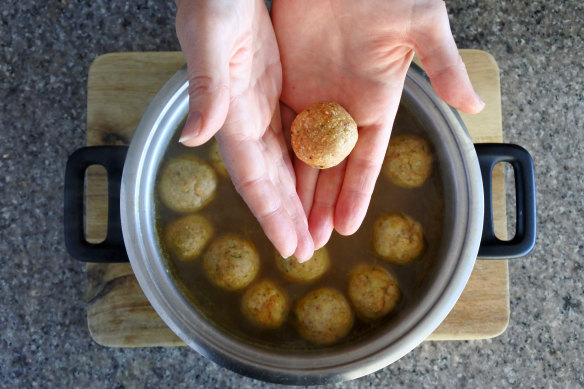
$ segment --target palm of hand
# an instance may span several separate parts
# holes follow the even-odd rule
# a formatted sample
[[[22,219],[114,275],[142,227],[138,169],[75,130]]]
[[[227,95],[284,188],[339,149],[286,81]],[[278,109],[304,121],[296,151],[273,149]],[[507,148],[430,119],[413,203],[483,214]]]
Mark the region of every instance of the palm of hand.
[[[337,167],[321,171],[315,170],[295,159],[297,190],[309,219],[310,230],[317,248],[325,244],[334,228],[341,234],[350,234],[356,231],[364,217],[383,161],[407,70],[416,48],[437,82],[438,90],[455,103],[460,97],[441,87],[444,82],[442,76],[459,71],[460,59],[449,31],[447,15],[442,2],[429,1],[370,1],[357,3],[347,0],[320,2],[300,0],[294,2],[274,1],[273,8],[274,28],[280,45],[283,73],[282,101],[296,113],[317,101],[336,101],[346,108],[355,119],[359,127],[359,139],[351,155]],[[414,19],[423,28],[413,26]]]
[[[177,18],[177,32],[187,59],[189,78],[190,109],[182,140],[185,145],[194,146],[202,144],[215,134],[225,163],[235,186],[275,247],[285,256],[294,254],[300,259],[307,259],[312,255],[313,247],[302,207],[295,190],[295,179],[281,127],[278,104],[281,87],[281,68],[278,49],[270,19],[263,1],[227,3],[222,5],[220,0],[213,2],[202,1],[180,3]]]
[[[295,177],[282,130],[278,106],[278,102],[281,89],[281,66],[279,60],[279,54],[270,21],[265,12],[266,17],[254,23],[250,23],[248,32],[241,41],[241,46],[236,48],[230,62],[230,104],[225,122],[216,136],[221,150],[230,150],[224,154],[224,160],[237,190],[242,196],[260,223],[268,237],[285,256],[294,254],[301,259],[308,259],[312,254],[313,245],[307,229],[307,222],[295,190]]]
[[[232,94],[232,99],[225,123],[216,136],[221,150],[229,150],[222,155],[236,189],[242,196],[260,223],[267,236],[284,256],[295,254],[298,258],[307,259],[312,255],[312,240],[308,233],[306,219],[295,190],[295,177],[282,130],[278,106],[279,89],[274,88],[275,81],[280,79],[280,68],[272,65],[259,72],[259,77],[239,94]]]
[[[283,62],[284,82],[281,100],[294,111],[299,112],[310,104],[319,101],[336,101],[348,110],[359,124],[359,141],[349,158],[334,168],[321,171],[315,170],[296,159],[297,189],[305,210],[309,216],[309,225],[316,247],[323,245],[329,238],[333,228],[343,234],[351,234],[358,228],[364,216],[385,152],[406,72],[413,55],[412,49],[397,41],[387,40],[377,42],[368,40],[365,35],[372,34],[371,30],[344,31],[347,25],[355,26],[352,22],[342,23],[330,12],[325,12],[330,18],[313,14],[325,28],[339,31],[339,35],[334,37],[325,31],[315,31],[309,36],[303,35],[287,24],[291,19],[287,16],[280,26],[276,6],[274,10],[274,25],[280,44]]]

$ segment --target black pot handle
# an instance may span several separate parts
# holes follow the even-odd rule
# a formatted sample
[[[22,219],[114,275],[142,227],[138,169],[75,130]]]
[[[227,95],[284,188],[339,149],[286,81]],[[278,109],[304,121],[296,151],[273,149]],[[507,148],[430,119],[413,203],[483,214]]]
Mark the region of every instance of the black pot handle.
[[[99,262],[103,263],[128,262],[128,257],[123,240],[120,217],[120,188],[124,163],[128,148],[127,146],[93,146],[78,149],[69,157],[66,168],[64,202],[64,215],[65,241],[67,249],[70,255],[83,262]],[[92,165],[101,165],[106,169],[108,181],[108,221],[107,234],[104,241],[96,244],[89,243],[85,238],[83,225],[84,221],[83,207],[85,170]]]
[[[509,144],[474,144],[478,157],[482,176],[485,202],[484,209],[484,218],[482,236],[478,257],[484,259],[498,259],[520,257],[528,254],[534,248],[536,236],[536,197],[533,161],[529,153],[523,148],[517,145]],[[495,164],[501,162],[511,163],[514,171],[516,199],[516,230],[515,235],[511,240],[505,241],[498,239],[494,233],[494,228],[492,206],[492,170]]]

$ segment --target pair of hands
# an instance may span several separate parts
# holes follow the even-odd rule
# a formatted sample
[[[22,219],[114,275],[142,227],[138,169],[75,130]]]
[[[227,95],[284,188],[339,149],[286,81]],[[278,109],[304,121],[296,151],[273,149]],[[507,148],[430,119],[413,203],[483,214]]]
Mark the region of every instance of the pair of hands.
[[[437,94],[449,104],[467,113],[477,113],[485,106],[473,89],[453,39],[444,2],[440,0],[371,0],[359,2],[352,0],[273,0],[271,20],[263,0],[177,0],[177,35],[186,58],[189,77],[189,115],[180,140],[187,146],[199,146],[215,135],[234,185],[258,220],[267,236],[283,257],[295,255],[300,262],[306,260],[329,240],[333,229],[343,235],[353,234],[363,221],[385,154],[407,71],[415,51],[419,56]],[[335,167],[321,171],[310,167],[291,155],[288,146],[290,124],[298,112],[317,101],[336,101],[346,108],[359,126],[359,139],[350,157]]]

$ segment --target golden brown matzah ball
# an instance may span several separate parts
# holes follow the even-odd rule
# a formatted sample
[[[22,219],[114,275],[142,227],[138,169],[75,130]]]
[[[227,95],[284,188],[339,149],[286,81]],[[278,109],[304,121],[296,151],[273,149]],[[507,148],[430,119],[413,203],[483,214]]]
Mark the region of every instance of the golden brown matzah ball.
[[[352,276],[349,284],[348,295],[358,316],[366,320],[375,320],[384,316],[394,309],[400,296],[400,292],[397,279],[385,269],[379,266],[364,264],[360,264],[352,272]]]
[[[314,252],[313,256],[308,261],[301,263],[297,261],[296,257],[292,256],[288,258],[284,258],[278,253],[275,254],[277,267],[283,274],[285,278],[292,281],[305,282],[314,281],[323,275],[330,268],[330,261],[328,252],[325,246]]]
[[[202,252],[213,234],[213,228],[210,222],[203,216],[196,214],[192,214],[180,218],[173,221],[166,226],[164,233],[165,241],[170,251],[176,255],[179,260],[184,261],[189,261],[197,258]]]
[[[383,259],[389,262],[400,264],[406,263],[420,255],[424,247],[423,230],[421,224],[406,215],[397,213],[384,215],[378,218],[374,226],[373,239],[373,244],[375,252]]]
[[[421,186],[427,179],[432,172],[433,158],[429,143],[422,137],[414,135],[401,135],[396,137],[391,138],[388,147],[385,160],[382,169],[383,173],[394,183],[399,186],[406,188],[413,188]]]
[[[344,160],[350,153],[356,144],[358,137],[357,124],[345,109],[336,102],[319,102],[311,105],[297,115],[291,126],[291,141],[293,150],[298,158],[310,166],[321,169],[325,169],[335,166]]]
[[[196,158],[188,156],[183,156],[172,159],[163,166],[159,183],[158,192],[162,203],[172,210],[179,212],[193,212],[202,208],[213,199],[216,190],[217,180],[214,170],[206,163]]]
[[[203,268],[212,282],[217,285],[228,290],[236,290],[241,289],[250,284],[258,273],[260,264],[259,255],[255,247],[252,242],[248,240],[235,235],[227,235],[213,241],[205,253],[203,259]]]
[[[301,336],[310,342],[321,345],[329,345],[334,343],[346,336],[352,328],[353,322],[353,314],[350,305],[342,293],[333,288],[321,288],[313,291],[304,296],[296,305],[294,312],[296,320],[296,326]]]
[[[286,293],[272,281],[266,279],[253,284],[246,291],[242,299],[241,309],[244,314],[249,321],[260,328],[276,328],[282,324],[286,316],[288,308],[288,299]]]

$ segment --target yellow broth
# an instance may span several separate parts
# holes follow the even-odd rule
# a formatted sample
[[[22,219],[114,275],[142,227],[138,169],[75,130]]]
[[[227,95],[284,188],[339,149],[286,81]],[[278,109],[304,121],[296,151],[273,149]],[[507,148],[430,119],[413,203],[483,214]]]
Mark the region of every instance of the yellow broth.
[[[373,323],[365,322],[356,317],[352,330],[340,343],[354,342],[390,322],[402,310],[414,301],[432,266],[440,243],[444,217],[444,202],[441,179],[434,160],[433,174],[421,187],[410,189],[401,188],[393,184],[381,173],[377,182],[367,214],[361,227],[354,235],[345,237],[334,233],[327,245],[332,266],[321,278],[313,282],[301,283],[286,280],[276,266],[275,250],[244,202],[234,189],[230,180],[217,172],[218,185],[214,199],[198,213],[204,216],[213,224],[215,231],[214,238],[229,233],[237,234],[252,241],[259,253],[261,262],[260,269],[255,281],[268,278],[277,283],[288,294],[289,312],[288,319],[277,329],[262,329],[254,327],[242,314],[240,306],[245,289],[237,291],[224,290],[210,282],[202,268],[202,255],[194,261],[184,262],[173,257],[165,247],[164,240],[160,239],[165,259],[173,277],[185,295],[199,311],[216,326],[243,340],[264,346],[282,349],[308,349],[325,347],[313,345],[301,338],[294,327],[291,312],[296,301],[310,291],[323,287],[334,287],[346,296],[351,270],[359,263],[375,264],[384,267],[397,277],[401,294],[400,300],[394,310],[381,319]],[[373,224],[380,215],[396,212],[405,213],[423,225],[426,248],[421,256],[404,265],[394,265],[378,258],[372,247]],[[423,129],[413,116],[400,106],[391,135],[414,134],[424,136]],[[186,154],[194,155],[212,165],[209,159],[209,143],[197,148],[186,148],[177,141],[171,143],[165,155],[163,163],[175,157]],[[162,237],[166,225],[182,215],[168,209],[156,198],[156,211],[158,235]]]

